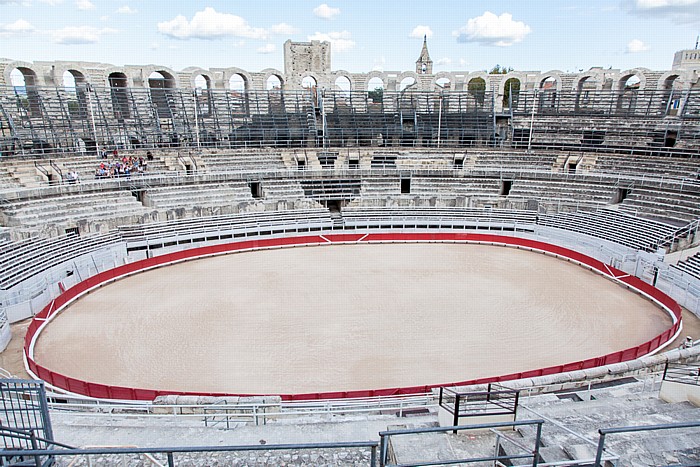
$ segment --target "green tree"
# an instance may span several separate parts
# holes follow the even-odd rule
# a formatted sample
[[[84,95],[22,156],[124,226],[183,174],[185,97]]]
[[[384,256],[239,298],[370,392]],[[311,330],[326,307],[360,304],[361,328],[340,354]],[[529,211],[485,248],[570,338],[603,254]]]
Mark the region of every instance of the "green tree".
[[[503,106],[507,108],[510,104],[511,98],[511,91],[513,95],[513,104],[515,105],[519,96],[521,82],[516,78],[509,78],[506,82],[504,87]],[[498,63],[487,73],[492,74],[506,74],[514,70],[512,67],[501,67]]]
[[[468,84],[468,91],[475,99],[479,105],[483,104],[485,97],[486,83],[483,78],[478,77],[470,80]]]
[[[379,103],[383,102],[383,89],[384,88],[378,87],[371,91],[368,91],[368,97],[372,99],[373,103]]]
[[[502,67],[498,64],[492,68],[488,73],[491,74],[506,74],[514,70],[513,69],[512,67]]]

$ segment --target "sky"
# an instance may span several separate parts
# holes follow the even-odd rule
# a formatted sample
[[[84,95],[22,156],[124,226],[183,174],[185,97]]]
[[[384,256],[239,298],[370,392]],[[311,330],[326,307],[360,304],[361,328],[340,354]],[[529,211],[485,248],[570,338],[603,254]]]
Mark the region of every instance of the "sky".
[[[590,0],[575,2],[547,0],[491,1],[402,1],[316,0],[203,1],[159,0],[0,0],[0,57],[24,61],[90,61],[124,65],[158,64],[178,70],[191,66],[206,68],[239,67],[253,72],[272,67],[283,71],[283,44],[288,38],[294,41],[325,40],[331,41],[332,69],[354,72],[413,70],[426,35],[435,72],[489,70],[496,64],[522,71],[578,71],[598,67],[620,69],[644,67],[654,70],[670,70],[675,51],[694,48],[700,29],[700,0]]]

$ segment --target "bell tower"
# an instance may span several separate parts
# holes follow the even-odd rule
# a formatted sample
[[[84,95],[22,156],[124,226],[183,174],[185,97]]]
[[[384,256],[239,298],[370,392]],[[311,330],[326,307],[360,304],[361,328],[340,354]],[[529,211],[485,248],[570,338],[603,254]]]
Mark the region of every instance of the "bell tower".
[[[433,61],[430,58],[427,46],[427,36],[424,36],[424,40],[423,45],[420,56],[416,62],[416,74],[432,74]]]

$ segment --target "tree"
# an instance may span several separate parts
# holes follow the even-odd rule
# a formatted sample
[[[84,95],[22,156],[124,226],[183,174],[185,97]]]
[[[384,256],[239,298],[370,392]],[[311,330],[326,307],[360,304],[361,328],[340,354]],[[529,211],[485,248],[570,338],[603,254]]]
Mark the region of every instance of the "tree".
[[[506,74],[514,70],[512,67],[505,68],[507,67],[501,67],[501,66],[497,64],[496,66],[491,69],[488,73],[491,74]]]
[[[483,78],[478,77],[470,80],[468,84],[468,91],[475,99],[479,105],[483,104],[485,97],[486,83]]]
[[[381,103],[383,100],[383,88],[379,87],[378,87],[371,91],[368,91],[368,97],[372,99],[373,103]]]
[[[511,103],[511,91],[512,93],[512,104],[515,106],[517,103],[519,97],[520,89],[521,84],[519,79],[515,78],[509,78],[504,84],[503,107],[510,107]]]

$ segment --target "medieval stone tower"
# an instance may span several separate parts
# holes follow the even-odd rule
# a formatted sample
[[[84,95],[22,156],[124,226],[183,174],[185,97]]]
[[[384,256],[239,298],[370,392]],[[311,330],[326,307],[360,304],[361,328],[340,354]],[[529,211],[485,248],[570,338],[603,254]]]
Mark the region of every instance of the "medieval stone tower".
[[[432,60],[430,58],[427,46],[427,36],[424,36],[424,40],[423,45],[420,56],[416,62],[416,74],[432,74],[433,64]]]

